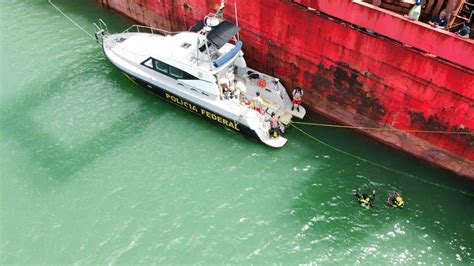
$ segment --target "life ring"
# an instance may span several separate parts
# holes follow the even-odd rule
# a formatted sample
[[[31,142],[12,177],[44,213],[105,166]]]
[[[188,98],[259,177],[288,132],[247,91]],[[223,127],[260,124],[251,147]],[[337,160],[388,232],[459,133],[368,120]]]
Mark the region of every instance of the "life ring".
[[[267,85],[265,80],[261,79],[257,81],[257,83],[258,87],[263,88],[267,87],[265,86]]]

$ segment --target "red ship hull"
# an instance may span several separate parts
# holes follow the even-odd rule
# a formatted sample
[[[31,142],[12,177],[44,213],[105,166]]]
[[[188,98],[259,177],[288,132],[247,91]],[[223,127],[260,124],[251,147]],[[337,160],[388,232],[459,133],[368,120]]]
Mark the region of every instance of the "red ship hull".
[[[322,1],[255,0],[251,1],[238,1],[238,21],[248,64],[252,67],[280,78],[289,89],[299,85],[305,89],[304,105],[311,111],[316,112],[345,124],[357,127],[385,127],[402,130],[386,131],[360,130],[384,143],[405,151],[434,164],[474,180],[474,70],[474,43],[470,40],[464,40],[447,33],[432,29],[418,22],[408,21],[399,16],[345,0],[336,0],[329,5]],[[163,0],[149,1],[101,0],[112,8],[144,24],[173,31],[185,30],[210,12],[214,12],[220,1],[190,0],[167,1]],[[234,21],[234,1],[227,1],[225,14],[229,20]],[[413,132],[409,130],[465,132],[471,134],[439,134]],[[304,6],[312,7],[324,13],[308,9]],[[424,38],[414,38],[422,33]]]

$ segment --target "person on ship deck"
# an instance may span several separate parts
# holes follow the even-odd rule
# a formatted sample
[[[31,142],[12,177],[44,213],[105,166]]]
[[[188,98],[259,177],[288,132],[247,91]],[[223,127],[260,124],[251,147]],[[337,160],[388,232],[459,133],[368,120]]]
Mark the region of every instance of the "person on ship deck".
[[[408,14],[404,16],[412,20],[418,20],[420,16],[421,12],[421,0],[415,0],[415,4],[411,9]]]
[[[442,28],[442,29],[446,28],[446,27],[448,23],[448,19],[446,10],[442,10],[439,15],[440,16],[432,16],[431,20],[429,22],[430,25],[437,28]]]
[[[468,38],[469,38],[470,34],[470,25],[469,27],[470,21],[464,23],[462,28],[458,30],[455,34],[461,37]]]

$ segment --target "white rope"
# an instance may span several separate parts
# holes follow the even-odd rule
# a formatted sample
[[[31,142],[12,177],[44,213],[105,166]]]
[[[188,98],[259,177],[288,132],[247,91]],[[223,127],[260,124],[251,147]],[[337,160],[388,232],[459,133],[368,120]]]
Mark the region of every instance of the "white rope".
[[[51,2],[52,0],[47,1],[56,9],[66,18],[72,23],[79,29],[81,30],[93,39],[95,39],[93,35],[92,34],[88,32],[74,21],[69,17],[59,8]]]

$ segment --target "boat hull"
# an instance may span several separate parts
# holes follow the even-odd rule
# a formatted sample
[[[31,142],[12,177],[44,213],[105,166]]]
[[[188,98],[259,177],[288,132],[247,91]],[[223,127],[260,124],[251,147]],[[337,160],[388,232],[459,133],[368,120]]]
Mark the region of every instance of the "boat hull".
[[[144,80],[136,76],[113,63],[104,51],[104,53],[109,62],[122,72],[126,77],[136,84],[155,95],[168,102],[181,108],[197,115],[213,123],[243,134],[248,136],[253,139],[260,141],[260,140],[256,132],[247,126],[236,121],[230,118],[217,113],[195,102],[188,99],[185,99],[165,89]]]

